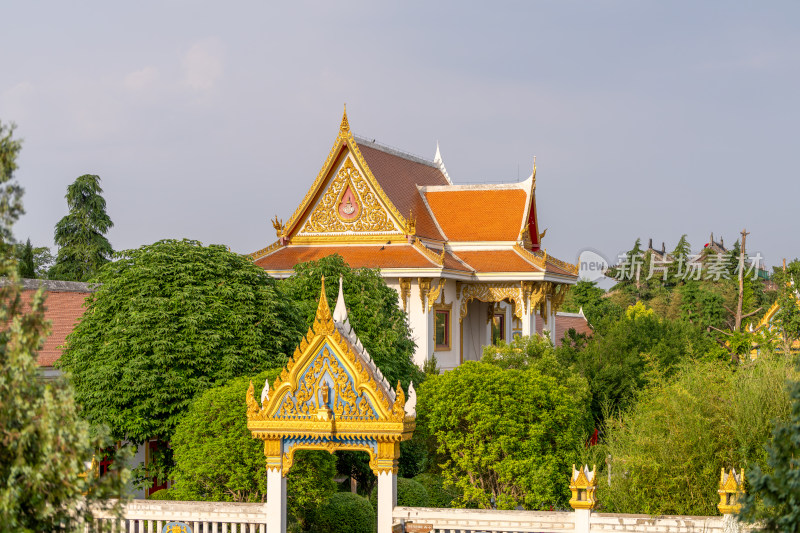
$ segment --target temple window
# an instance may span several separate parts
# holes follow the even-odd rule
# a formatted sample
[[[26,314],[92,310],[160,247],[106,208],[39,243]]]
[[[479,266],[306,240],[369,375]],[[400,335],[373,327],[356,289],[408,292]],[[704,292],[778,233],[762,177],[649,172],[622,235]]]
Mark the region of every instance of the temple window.
[[[451,311],[450,306],[437,306],[434,309],[434,332],[435,350],[442,351],[451,349]]]
[[[506,317],[505,312],[495,312],[492,316],[492,345],[498,345],[501,341],[506,342]]]

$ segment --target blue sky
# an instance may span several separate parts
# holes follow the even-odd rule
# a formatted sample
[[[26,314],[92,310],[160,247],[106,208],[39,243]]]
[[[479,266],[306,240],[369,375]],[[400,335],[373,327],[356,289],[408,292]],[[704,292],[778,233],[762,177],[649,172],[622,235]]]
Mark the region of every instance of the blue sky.
[[[536,154],[539,222],[549,230],[543,244],[549,253],[574,262],[582,248],[593,248],[612,258],[639,237],[672,248],[684,232],[697,250],[712,231],[732,244],[742,227],[749,229],[748,250],[761,253],[770,265],[799,255],[797,151],[800,116],[800,4],[787,2],[512,2],[294,3],[168,1],[164,2],[15,2],[3,10],[8,21],[0,35],[4,59],[0,75],[0,121],[16,123],[24,142],[17,179],[24,185],[27,214],[16,227],[17,237],[52,246],[53,225],[66,213],[65,189],[79,174],[100,174],[114,227],[108,235],[115,249],[132,248],[164,238],[192,238],[249,253],[273,242],[272,216],[288,218],[316,176],[336,136],[344,102],[354,132],[431,159],[438,140],[449,174],[457,184],[525,180]]]

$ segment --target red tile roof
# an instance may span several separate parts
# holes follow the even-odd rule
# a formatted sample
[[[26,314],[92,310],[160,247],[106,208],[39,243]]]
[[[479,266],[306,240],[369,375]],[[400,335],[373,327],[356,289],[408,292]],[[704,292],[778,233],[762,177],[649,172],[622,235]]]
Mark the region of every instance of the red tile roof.
[[[291,270],[296,264],[307,261],[316,260],[338,253],[352,268],[439,268],[437,264],[409,244],[395,245],[323,246],[287,246],[255,261],[255,264],[269,271]]]
[[[448,240],[453,241],[516,241],[520,233],[526,206],[527,196],[526,192],[518,188],[493,189],[489,188],[476,188],[474,189],[464,189],[429,191],[424,193],[434,215]]]
[[[45,319],[51,323],[51,333],[46,339],[38,355],[37,362],[39,366],[50,367],[60,358],[67,336],[81,319],[85,310],[84,304],[86,299],[93,291],[92,286],[84,283],[64,282],[40,280],[23,280],[24,288],[22,295],[23,309],[29,312],[32,299],[40,284],[45,286],[46,295],[45,304]]]
[[[416,231],[419,236],[439,240],[443,239],[422,199],[417,186],[431,186],[448,185],[447,179],[438,168],[429,162],[424,163],[411,156],[399,155],[382,146],[357,138],[358,147],[372,173],[390,200],[402,215],[407,218],[412,211],[416,221]]]
[[[542,272],[541,268],[532,264],[524,259],[516,252],[512,249],[506,250],[456,251],[456,256],[468,264],[474,271],[481,272]]]
[[[565,335],[569,329],[575,329],[577,333],[583,333],[590,337],[593,333],[592,328],[583,316],[577,316],[573,313],[565,314],[558,313],[556,316],[556,346],[560,346]],[[537,312],[536,317],[536,330],[538,334],[542,333],[544,326],[542,317]]]

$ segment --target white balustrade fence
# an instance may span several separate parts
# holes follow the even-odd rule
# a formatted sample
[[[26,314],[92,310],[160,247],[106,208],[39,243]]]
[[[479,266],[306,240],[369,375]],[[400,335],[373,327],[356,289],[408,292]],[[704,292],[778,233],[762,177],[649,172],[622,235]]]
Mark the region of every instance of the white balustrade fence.
[[[99,511],[95,513],[97,524],[101,527],[103,532],[128,533],[161,533],[163,526],[169,522],[183,522],[191,526],[193,533],[266,533],[266,503],[200,502],[171,501],[153,500],[134,500],[124,506],[124,518],[120,524],[113,517],[111,513]]]
[[[436,533],[592,533],[606,532],[635,533],[746,533],[752,529],[737,522],[733,515],[707,517],[699,516],[658,516],[623,514],[597,513],[587,511],[555,512],[512,511],[395,507],[393,514],[394,523],[420,525],[427,524],[433,526],[431,532]]]
[[[708,517],[688,516],[658,516],[599,513],[587,511],[516,511],[395,507],[392,516],[398,532],[407,524],[431,525],[433,533],[593,533],[608,532],[631,533],[715,533],[748,532],[751,528],[741,527],[732,515]],[[103,532],[128,533],[160,533],[167,522],[184,522],[191,526],[193,533],[273,533],[266,530],[266,505],[261,503],[195,502],[135,500],[124,506],[124,519],[118,523],[109,512],[97,512],[96,517]]]

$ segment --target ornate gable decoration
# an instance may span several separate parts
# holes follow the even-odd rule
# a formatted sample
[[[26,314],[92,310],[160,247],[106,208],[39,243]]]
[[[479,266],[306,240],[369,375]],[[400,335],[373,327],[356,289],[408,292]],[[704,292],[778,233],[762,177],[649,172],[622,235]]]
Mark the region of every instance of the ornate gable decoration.
[[[400,441],[410,438],[415,426],[415,393],[410,385],[408,402],[399,383],[394,391],[362,345],[349,323],[340,281],[339,297],[333,315],[328,306],[323,278],[321,294],[314,323],[272,387],[265,382],[260,404],[254,396],[255,389],[251,381],[246,397],[248,426],[254,436],[264,440],[268,468],[281,468],[285,474],[292,465],[294,451],[298,449],[350,449],[367,451],[370,455],[372,468],[377,472],[396,469]]]
[[[373,233],[388,232],[401,233],[390,216],[380,203],[377,195],[348,156],[334,178],[330,181],[327,189],[305,223],[300,234],[359,232],[369,232]]]
[[[403,235],[408,223],[389,199],[370,170],[351,132],[345,109],[336,141],[314,183],[301,203],[282,229],[282,235],[291,238],[294,234],[305,238],[324,237],[333,234],[355,233],[384,236],[389,233]]]

